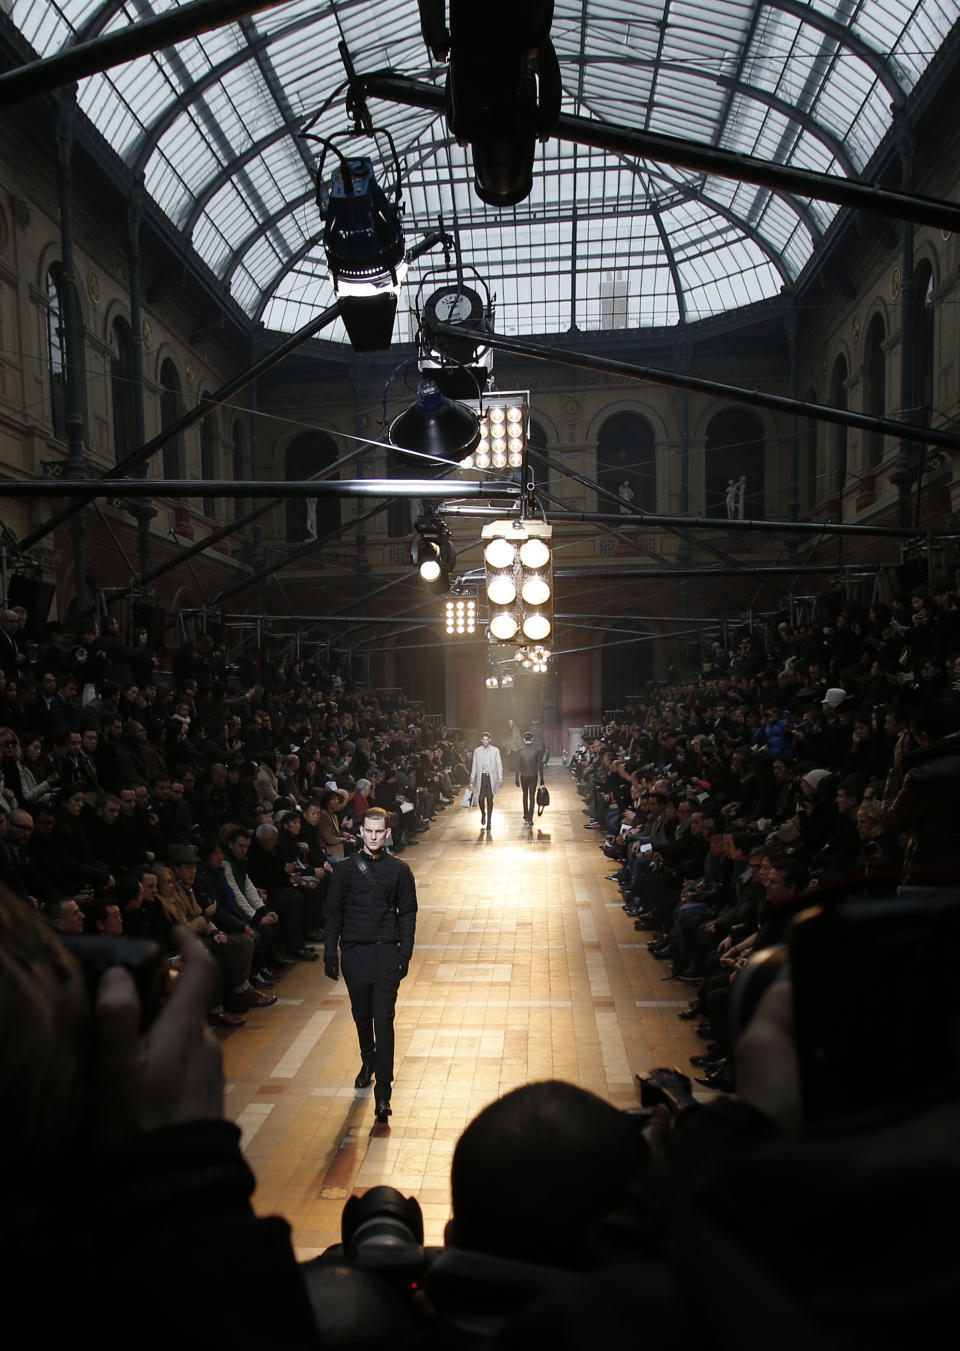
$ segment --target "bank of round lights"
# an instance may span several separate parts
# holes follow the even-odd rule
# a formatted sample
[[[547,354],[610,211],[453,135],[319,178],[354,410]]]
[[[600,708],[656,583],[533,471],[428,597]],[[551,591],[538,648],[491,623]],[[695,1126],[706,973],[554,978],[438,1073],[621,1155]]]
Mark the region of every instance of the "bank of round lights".
[[[445,631],[448,636],[468,636],[476,633],[476,601],[472,598],[448,598],[445,602]]]
[[[483,527],[482,538],[484,548],[485,588],[489,611],[488,630],[489,642],[497,644],[544,644],[551,638],[553,627],[553,589],[551,548],[552,528],[548,523],[532,520],[492,521]]]
[[[518,398],[507,398],[501,401],[485,401],[480,421],[480,438],[474,450],[460,461],[462,468],[499,471],[516,470],[522,468],[527,434],[526,425],[526,403]]]

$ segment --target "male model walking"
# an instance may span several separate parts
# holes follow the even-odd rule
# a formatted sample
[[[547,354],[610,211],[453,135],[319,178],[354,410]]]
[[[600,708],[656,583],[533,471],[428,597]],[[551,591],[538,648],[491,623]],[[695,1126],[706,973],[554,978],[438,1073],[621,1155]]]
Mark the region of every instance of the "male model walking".
[[[476,790],[481,817],[481,827],[485,827],[488,833],[491,827],[493,799],[502,784],[503,776],[502,762],[499,749],[493,745],[490,732],[482,732],[481,737],[481,744],[474,749],[470,774],[470,786]]]
[[[354,1087],[366,1088],[374,1077],[376,1121],[383,1122],[389,1117],[394,1064],[394,1018],[399,983],[407,973],[414,945],[417,904],[415,882],[409,866],[384,850],[390,816],[381,808],[370,808],[360,822],[361,850],[333,867],[324,908],[325,950],[325,974],[336,981],[342,967],[360,1045],[361,1065]]]
[[[542,767],[542,752],[534,745],[532,732],[523,733],[523,743],[518,753],[517,761],[516,784],[523,790],[523,818],[525,824],[532,826],[537,784]]]

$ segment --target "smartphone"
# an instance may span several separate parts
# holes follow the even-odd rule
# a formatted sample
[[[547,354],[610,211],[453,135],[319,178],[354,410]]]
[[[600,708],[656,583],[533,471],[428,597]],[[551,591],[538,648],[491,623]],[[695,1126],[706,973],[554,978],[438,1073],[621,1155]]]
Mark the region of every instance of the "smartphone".
[[[830,907],[815,907],[798,914],[790,940],[790,966],[794,990],[795,1032],[804,1114],[809,1122],[837,1120],[905,1102],[952,1080],[960,1069],[960,1042],[955,1034],[960,1018],[960,986],[956,979],[960,953],[960,896],[932,888],[913,888],[909,897],[848,902]]]
[[[653,847],[651,843],[645,843],[641,844],[639,852],[645,854],[651,852]]]

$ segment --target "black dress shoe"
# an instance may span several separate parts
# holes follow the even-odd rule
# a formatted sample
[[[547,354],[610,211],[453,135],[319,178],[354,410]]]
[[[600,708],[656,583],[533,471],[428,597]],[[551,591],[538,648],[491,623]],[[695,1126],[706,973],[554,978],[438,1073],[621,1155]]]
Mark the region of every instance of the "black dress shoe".
[[[689,1057],[690,1063],[700,1068],[713,1071],[726,1062],[726,1056],[719,1054],[715,1051]]]
[[[354,1086],[357,1089],[363,1089],[369,1086],[373,1080],[374,1070],[374,1063],[364,1061],[355,1079]]]
[[[678,1013],[678,1017],[683,1020],[690,1020],[702,1017],[702,1010],[698,1005],[694,1004],[682,1010]]]
[[[713,1040],[713,1031],[709,1021],[704,1021],[695,1029],[698,1036],[708,1041]]]
[[[303,962],[313,962],[319,960],[319,953],[308,947],[301,947],[293,956],[292,960]]]
[[[391,1114],[390,1099],[375,1099],[375,1118],[378,1123],[385,1123]]]
[[[702,1077],[696,1076],[695,1081],[703,1087],[717,1091],[731,1093],[735,1091],[735,1087],[732,1074],[728,1062],[724,1061],[718,1068]]]

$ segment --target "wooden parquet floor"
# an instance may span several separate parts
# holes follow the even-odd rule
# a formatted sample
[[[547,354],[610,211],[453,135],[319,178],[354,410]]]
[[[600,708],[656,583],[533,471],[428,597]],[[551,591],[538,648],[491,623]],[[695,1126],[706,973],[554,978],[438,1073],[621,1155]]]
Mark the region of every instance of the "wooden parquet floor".
[[[554,1077],[579,1084],[621,1107],[638,1103],[633,1074],[661,1064],[689,1068],[688,1057],[704,1046],[676,1015],[692,993],[691,987],[663,979],[667,970],[646,952],[646,938],[622,912],[619,890],[603,876],[613,868],[597,848],[603,837],[584,828],[583,804],[572,778],[560,765],[546,771],[552,802],[530,833],[523,826],[521,796],[509,780],[497,796],[491,834],[479,831],[479,812],[450,805],[404,857],[416,875],[419,905],[416,947],[409,975],[400,988],[396,1021],[397,1052],[390,1125],[374,1123],[372,1089],[353,1090],[360,1059],[345,985],[325,978],[321,963],[293,966],[277,987],[278,1005],[248,1014],[247,1025],[224,1039],[227,1114],[242,1128],[245,1154],[258,1179],[257,1213],[283,1215],[292,1227],[298,1256],[311,1257],[339,1239],[339,1212],[351,1191],[387,1182],[421,1201],[428,1245],[440,1243],[449,1211],[449,1165],[462,1127],[488,1102],[525,1082]]]

